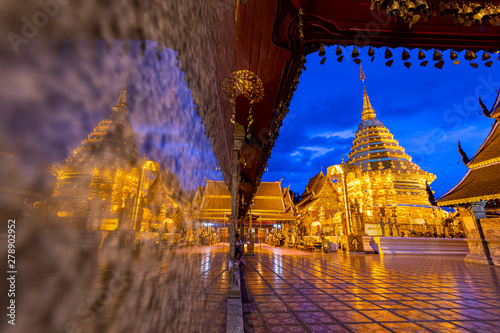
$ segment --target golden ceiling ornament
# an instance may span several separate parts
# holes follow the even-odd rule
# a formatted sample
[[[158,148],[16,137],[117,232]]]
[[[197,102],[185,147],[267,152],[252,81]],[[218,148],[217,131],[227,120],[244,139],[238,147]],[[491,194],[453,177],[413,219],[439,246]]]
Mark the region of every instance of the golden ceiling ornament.
[[[231,118],[231,121],[234,125],[236,112],[235,105],[235,99],[237,90],[239,90],[246,98],[250,100],[250,106],[248,118],[247,133],[247,137],[250,137],[249,129],[253,121],[253,104],[262,100],[264,96],[264,89],[263,84],[259,77],[253,72],[246,70],[240,70],[232,73],[225,79],[222,86],[222,90],[227,100],[232,103],[233,107]]]

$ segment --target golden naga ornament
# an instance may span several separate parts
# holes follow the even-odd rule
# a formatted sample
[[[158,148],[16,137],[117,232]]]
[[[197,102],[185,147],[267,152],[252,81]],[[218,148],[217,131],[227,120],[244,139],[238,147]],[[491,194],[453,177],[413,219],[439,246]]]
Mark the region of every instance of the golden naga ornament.
[[[241,70],[234,72],[224,80],[222,88],[227,100],[232,103],[233,107],[231,121],[234,125],[236,112],[235,105],[236,90],[239,90],[250,102],[250,108],[247,120],[248,120],[247,131],[247,137],[250,137],[249,129],[253,121],[253,104],[262,100],[264,96],[264,89],[263,84],[259,77],[253,72],[246,70]]]

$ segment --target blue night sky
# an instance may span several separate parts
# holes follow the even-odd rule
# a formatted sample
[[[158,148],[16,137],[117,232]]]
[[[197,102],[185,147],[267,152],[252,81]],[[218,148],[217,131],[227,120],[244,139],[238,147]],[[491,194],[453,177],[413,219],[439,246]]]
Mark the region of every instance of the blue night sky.
[[[432,51],[427,52],[428,67],[421,67],[417,58],[417,50],[410,51],[412,66],[408,70],[401,59],[402,49],[393,50],[393,67],[385,67],[384,49],[376,49],[375,61],[371,63],[366,54],[368,48],[359,49],[366,78],[365,82],[367,91],[378,118],[391,132],[403,148],[423,170],[434,173],[438,178],[430,185],[438,198],[458,183],[466,171],[457,148],[458,139],[469,158],[473,155],[489,133],[493,121],[484,116],[478,103],[479,94],[488,108],[492,106],[500,84],[499,65],[497,60],[491,68],[484,67],[480,52],[475,62],[480,65],[476,70],[463,58],[464,52],[458,54],[461,64],[455,66],[449,59],[449,51],[442,52],[445,65],[441,70],[433,67]],[[302,193],[311,177],[331,165],[340,163],[343,154],[346,160],[361,117],[362,101],[362,84],[360,80],[359,66],[353,62],[350,56],[352,48],[344,48],[344,59],[342,63],[336,61],[335,48],[326,48],[327,61],[323,66],[317,53],[307,56],[306,70],[302,76],[269,162],[269,171],[264,174],[263,181],[276,181],[283,178],[282,185],[287,187],[290,182],[292,191]],[[497,55],[491,55],[496,61]]]

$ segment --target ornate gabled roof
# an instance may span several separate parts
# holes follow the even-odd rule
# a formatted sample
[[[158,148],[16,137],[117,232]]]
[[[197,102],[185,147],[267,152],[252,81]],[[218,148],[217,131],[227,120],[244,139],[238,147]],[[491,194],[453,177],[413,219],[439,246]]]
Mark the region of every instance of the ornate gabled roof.
[[[499,123],[500,112],[499,114],[500,92],[490,113],[485,115],[495,119],[492,129],[487,137],[476,153],[467,164],[469,170],[463,178],[457,185],[442,196],[437,202],[439,206],[449,206],[480,201],[496,199],[500,199],[500,189],[499,185],[500,179],[500,132]],[[484,104],[480,103],[484,110]]]
[[[253,200],[252,213],[261,213],[261,218],[265,220],[270,219],[289,220],[293,220],[293,213],[286,207],[282,189],[279,182],[261,182],[259,187]],[[225,212],[231,212],[231,198],[229,190],[223,181],[212,181],[208,180],[203,194],[203,198],[200,209],[200,218],[216,218],[208,213],[219,210],[218,219],[223,219]]]
[[[95,127],[93,132],[83,141],[81,146],[75,150],[74,154],[66,159],[67,165],[71,167],[78,167],[88,165],[93,160],[105,163],[109,161],[121,160],[132,164],[136,162],[139,157],[139,150],[138,150],[133,129],[128,116],[127,97],[126,89],[122,89],[119,97],[112,111]]]
[[[499,122],[500,121],[496,120],[489,134],[485,140],[476,153],[466,165],[471,169],[492,163],[499,162],[500,158],[500,133]]]
[[[324,175],[322,171],[321,169],[320,173],[317,174],[309,180],[308,184],[300,197],[300,198],[302,202],[302,199],[312,194],[312,191],[316,188],[318,180],[325,176]]]

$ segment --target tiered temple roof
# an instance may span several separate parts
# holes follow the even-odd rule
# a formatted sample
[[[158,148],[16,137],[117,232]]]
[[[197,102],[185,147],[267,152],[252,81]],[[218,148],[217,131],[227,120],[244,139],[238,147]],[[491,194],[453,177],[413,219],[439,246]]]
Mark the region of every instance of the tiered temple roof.
[[[290,221],[294,220],[292,201],[289,194],[285,193],[286,189],[282,189],[280,182],[261,182],[253,201],[252,211],[252,215],[260,215],[261,222]],[[228,189],[223,181],[214,181],[208,180],[203,192],[203,197],[197,218],[201,219],[223,221],[229,217],[231,212],[231,197]]]
[[[463,178],[457,185],[442,196],[437,202],[439,206],[450,206],[475,202],[480,201],[486,201],[496,199],[500,199],[500,189],[499,185],[500,179],[500,130],[499,126],[500,122],[500,91],[491,110],[487,110],[480,101],[484,114],[495,121],[489,134],[476,153],[466,165],[469,170]]]

